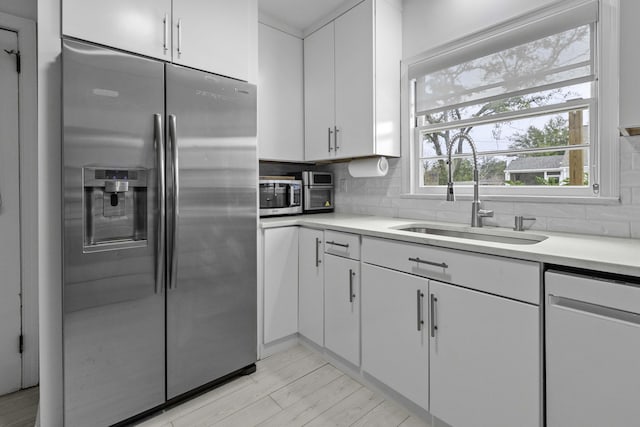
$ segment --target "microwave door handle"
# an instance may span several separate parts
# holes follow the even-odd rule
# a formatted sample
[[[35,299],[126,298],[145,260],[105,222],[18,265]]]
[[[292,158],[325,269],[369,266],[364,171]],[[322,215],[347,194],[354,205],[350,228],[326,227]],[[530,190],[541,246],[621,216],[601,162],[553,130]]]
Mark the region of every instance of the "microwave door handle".
[[[294,205],[294,192],[293,185],[288,185],[289,204],[289,207],[293,207]]]

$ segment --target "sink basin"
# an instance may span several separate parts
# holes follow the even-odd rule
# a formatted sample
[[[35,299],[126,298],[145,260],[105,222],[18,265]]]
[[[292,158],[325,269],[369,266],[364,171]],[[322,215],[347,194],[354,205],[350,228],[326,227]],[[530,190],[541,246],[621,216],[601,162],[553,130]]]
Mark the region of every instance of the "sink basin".
[[[415,233],[436,235],[459,238],[517,245],[529,245],[538,243],[548,238],[545,236],[518,232],[498,231],[483,229],[476,230],[447,228],[430,225],[419,225],[406,226],[395,228],[401,231],[406,231]]]

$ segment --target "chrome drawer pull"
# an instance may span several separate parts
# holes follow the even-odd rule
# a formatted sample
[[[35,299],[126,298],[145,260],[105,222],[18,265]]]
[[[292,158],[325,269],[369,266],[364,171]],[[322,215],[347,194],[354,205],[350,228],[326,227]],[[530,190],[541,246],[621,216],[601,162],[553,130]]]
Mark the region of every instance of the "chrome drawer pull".
[[[344,244],[332,241],[327,241],[326,243],[328,244],[342,247],[347,248],[349,247],[349,244]]]
[[[448,264],[444,263],[445,262],[439,263],[430,261],[422,260],[421,259],[417,257],[413,258],[409,257],[408,260],[414,262],[430,265],[443,268],[448,268]]]

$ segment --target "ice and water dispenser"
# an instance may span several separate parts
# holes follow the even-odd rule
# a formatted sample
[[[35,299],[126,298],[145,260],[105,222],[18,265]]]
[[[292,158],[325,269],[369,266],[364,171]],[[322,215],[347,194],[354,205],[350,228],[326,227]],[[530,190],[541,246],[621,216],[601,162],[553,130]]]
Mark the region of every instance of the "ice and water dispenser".
[[[120,249],[147,246],[147,188],[147,170],[143,168],[108,168],[86,167],[83,169],[84,205],[84,239],[83,252],[93,252],[112,249]]]

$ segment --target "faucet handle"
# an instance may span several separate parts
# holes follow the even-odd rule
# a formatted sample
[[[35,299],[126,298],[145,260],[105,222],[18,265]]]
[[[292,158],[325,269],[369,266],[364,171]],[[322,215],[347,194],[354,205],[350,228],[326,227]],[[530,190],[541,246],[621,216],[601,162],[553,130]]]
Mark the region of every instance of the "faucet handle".
[[[515,222],[513,230],[518,231],[524,231],[524,221],[534,221],[537,219],[534,217],[525,217],[521,215],[515,216],[514,222]]]

